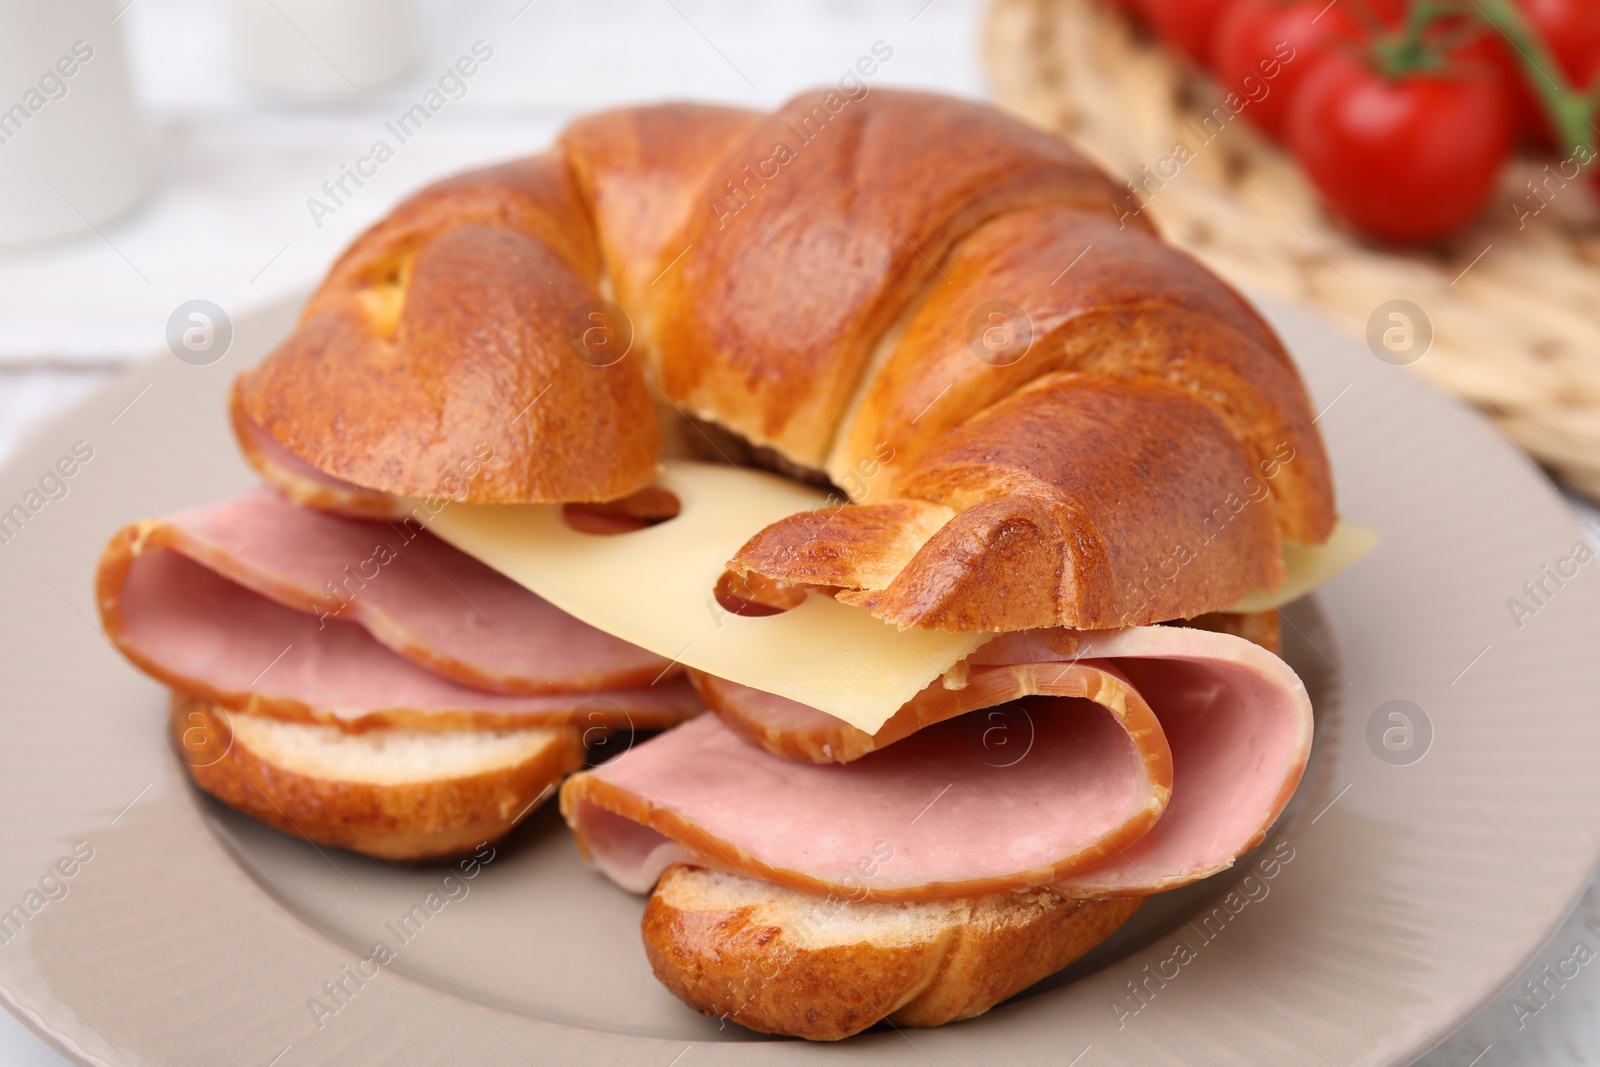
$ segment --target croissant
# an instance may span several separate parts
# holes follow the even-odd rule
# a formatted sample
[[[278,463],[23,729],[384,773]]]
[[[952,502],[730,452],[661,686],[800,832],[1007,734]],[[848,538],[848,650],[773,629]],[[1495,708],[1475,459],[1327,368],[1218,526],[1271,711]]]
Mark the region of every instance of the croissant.
[[[615,110],[576,121],[550,152],[449,178],[403,202],[338,260],[287,342],[235,384],[234,423],[263,476],[303,503],[339,507],[337,486],[347,486],[357,514],[380,514],[382,495],[486,502],[612,502],[650,486],[663,448],[659,407],[713,446],[730,436],[767,466],[836,485],[849,501],[756,530],[729,566],[754,585],[817,587],[899,626],[960,631],[1121,628],[1216,612],[1283,580],[1282,542],[1322,543],[1336,520],[1329,465],[1302,382],[1271,328],[1227,285],[1157,237],[1118,184],[1067,143],[975,102],[861,86],[804,93],[771,113],[683,104]]]

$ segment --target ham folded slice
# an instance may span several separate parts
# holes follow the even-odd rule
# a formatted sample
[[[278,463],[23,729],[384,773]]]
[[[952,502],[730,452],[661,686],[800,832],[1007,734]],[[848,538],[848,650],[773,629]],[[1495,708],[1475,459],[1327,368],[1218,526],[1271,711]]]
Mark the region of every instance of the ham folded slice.
[[[1236,636],[1186,628],[1153,626],[1106,632],[1032,631],[998,637],[968,659],[967,689],[922,694],[875,736],[851,737],[849,726],[777,698],[701,683],[721,712],[637,747],[623,758],[569,780],[562,793],[562,808],[589,857],[624,888],[645,892],[668,864],[679,861],[727,869],[799,889],[883,900],[937,899],[1046,884],[1075,897],[1139,895],[1175,888],[1225,869],[1264,837],[1297,785],[1309,754],[1313,719],[1303,684],[1278,657]],[[973,717],[954,717],[1019,698],[1033,742],[1021,759],[972,742]],[[1162,751],[1169,753],[1170,795],[1153,821],[1130,817],[1130,797],[1154,796]],[[721,720],[736,703],[738,730]],[[1008,744],[1023,744],[1013,716]],[[851,763],[809,762],[819,755]]]
[[[959,721],[940,723],[857,765],[798,764],[749,746],[715,716],[706,716],[643,745],[562,792],[562,805],[588,854],[613,878],[634,891],[646,891],[670,862],[709,863],[804,890],[858,895],[866,888],[876,900],[913,900],[974,895],[1047,883],[1102,862],[1149,831],[1168,803],[1172,764],[1159,730],[1125,727],[1098,705],[1083,700],[1036,698],[1027,709],[1033,724],[1030,756],[1014,763],[1001,759]],[[1136,721],[1150,714],[1132,694],[1125,704]]]
[[[269,490],[261,489],[139,526],[137,549],[161,546],[182,554],[255,593],[322,621],[358,623],[382,644],[438,675],[475,689],[508,694],[550,694],[645,685],[673,669],[668,660],[586,625],[412,523],[389,523],[339,518],[293,505]]]
[[[299,720],[336,722],[351,728],[385,725],[431,728],[628,725],[650,728],[676,724],[700,710],[693,691],[662,659],[585,625],[420,530],[316,514],[293,506],[262,490],[162,520],[134,524],[113,537],[101,559],[96,591],[105,632],[135,665],[174,688],[228,707]],[[360,582],[337,585],[335,597],[320,583],[345,578],[347,566]]]

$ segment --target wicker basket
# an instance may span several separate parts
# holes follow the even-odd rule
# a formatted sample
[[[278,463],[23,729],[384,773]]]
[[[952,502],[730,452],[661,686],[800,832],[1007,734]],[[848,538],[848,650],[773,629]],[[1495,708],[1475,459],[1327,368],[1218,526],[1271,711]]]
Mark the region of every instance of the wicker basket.
[[[1377,248],[1329,218],[1291,157],[1241,119],[1204,121],[1222,102],[1222,92],[1209,78],[1097,0],[997,0],[989,14],[986,51],[999,102],[1030,120],[1070,136],[1120,178],[1137,181],[1148,211],[1168,238],[1234,282],[1318,307],[1358,336],[1383,336],[1391,300],[1410,300],[1431,320],[1432,344],[1412,366],[1438,386],[1459,393],[1498,423],[1507,435],[1574,489],[1600,498],[1600,213],[1589,180],[1547,185],[1537,198],[1527,183],[1546,180],[1545,161],[1518,160],[1482,220],[1447,243],[1421,251]],[[1174,153],[1191,157],[1175,166]]]

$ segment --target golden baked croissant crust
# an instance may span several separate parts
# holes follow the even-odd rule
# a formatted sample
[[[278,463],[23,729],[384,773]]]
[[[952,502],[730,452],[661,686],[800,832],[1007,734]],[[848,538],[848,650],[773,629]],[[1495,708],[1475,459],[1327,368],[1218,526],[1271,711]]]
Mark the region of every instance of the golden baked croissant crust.
[[[1202,615],[1282,580],[1281,542],[1321,543],[1336,521],[1330,471],[1301,379],[1271,329],[1232,289],[1120,209],[1128,193],[1068,144],[976,102],[863,87],[853,98],[835,90],[805,93],[770,114],[686,104],[609,111],[576,122],[549,153],[448,179],[408,199],[353,244],[312,299],[295,334],[235,388],[235,417],[323,473],[370,490],[490,503],[612,501],[650,484],[660,450],[657,403],[739,435],[792,468],[827,476],[853,502],[758,530],[730,564],[736,573],[825,589],[903,627],[999,631],[1051,626],[1103,629]],[[458,472],[487,446],[494,458],[464,482]]]

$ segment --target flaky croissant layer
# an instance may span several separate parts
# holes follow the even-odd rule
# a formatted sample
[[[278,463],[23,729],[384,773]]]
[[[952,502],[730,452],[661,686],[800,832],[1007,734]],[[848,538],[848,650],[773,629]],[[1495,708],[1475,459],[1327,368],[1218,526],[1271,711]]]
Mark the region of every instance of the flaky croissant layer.
[[[769,114],[687,104],[613,110],[577,121],[548,153],[450,178],[415,195],[354,242],[310,302],[294,335],[235,387],[235,423],[323,474],[369,491],[490,503],[611,501],[651,484],[662,447],[657,409],[729,430],[785,467],[827,476],[853,503],[755,529],[731,569],[784,583],[822,587],[903,627],[1001,631],[1054,626],[1099,630],[1203,614],[1282,580],[1281,542],[1321,543],[1336,521],[1330,472],[1302,381],[1269,326],[1229,287],[1118,208],[1128,193],[1067,143],[974,102],[863,87],[805,93]],[[287,477],[282,456],[261,472]]]

